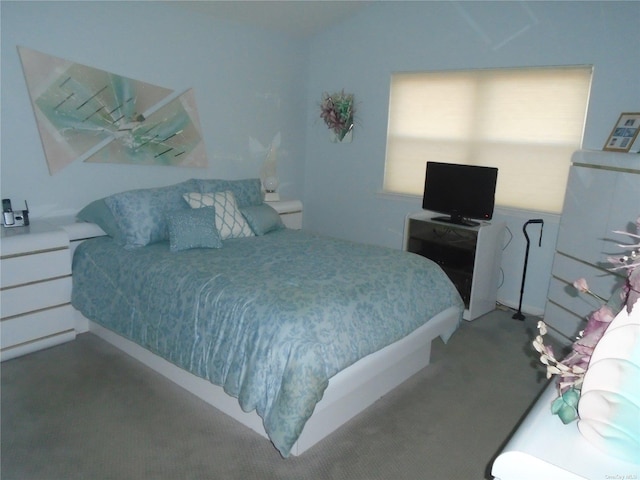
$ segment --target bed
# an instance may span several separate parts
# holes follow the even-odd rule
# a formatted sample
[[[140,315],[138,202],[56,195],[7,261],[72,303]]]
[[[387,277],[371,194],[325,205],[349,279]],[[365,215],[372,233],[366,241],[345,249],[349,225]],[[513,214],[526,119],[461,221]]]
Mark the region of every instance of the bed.
[[[455,288],[438,265],[418,255],[393,249],[356,243],[285,228],[259,195],[259,182],[241,183],[192,181],[162,189],[128,192],[100,201],[100,214],[80,214],[80,219],[102,223],[101,228],[112,233],[82,242],[74,251],[72,303],[91,323],[92,331],[268,438],[283,457],[300,454],[391,389],[428,364],[431,341],[438,336],[447,341],[461,322],[463,305]],[[228,197],[212,208],[204,202],[222,194]],[[221,224],[230,198],[235,213]],[[227,235],[229,231],[240,231],[233,218],[243,224],[246,235]],[[110,226],[104,221],[111,211]]]

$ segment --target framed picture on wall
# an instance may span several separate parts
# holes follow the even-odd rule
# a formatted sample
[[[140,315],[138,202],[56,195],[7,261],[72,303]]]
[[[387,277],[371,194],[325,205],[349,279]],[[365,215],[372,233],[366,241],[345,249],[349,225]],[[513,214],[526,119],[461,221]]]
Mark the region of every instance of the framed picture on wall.
[[[640,112],[633,113],[622,113],[612,131],[603,149],[607,151],[624,152],[628,152],[637,137],[640,130]]]

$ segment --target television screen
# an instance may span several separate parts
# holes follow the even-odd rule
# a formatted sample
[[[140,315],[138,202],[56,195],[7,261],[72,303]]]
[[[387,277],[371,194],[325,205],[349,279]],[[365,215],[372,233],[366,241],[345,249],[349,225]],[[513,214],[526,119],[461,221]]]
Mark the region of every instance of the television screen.
[[[491,220],[493,214],[495,199],[495,191],[498,172],[498,168],[472,165],[453,164],[427,161],[424,194],[422,208],[428,210],[444,214],[446,217],[435,217],[436,220],[465,225],[474,226],[479,224],[469,219]]]

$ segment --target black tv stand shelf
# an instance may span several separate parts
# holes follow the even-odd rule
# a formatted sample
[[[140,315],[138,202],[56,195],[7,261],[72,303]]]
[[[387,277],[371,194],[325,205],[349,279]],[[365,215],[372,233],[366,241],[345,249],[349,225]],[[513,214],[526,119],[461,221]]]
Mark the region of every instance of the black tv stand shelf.
[[[455,218],[447,216],[440,216],[436,217],[432,217],[432,220],[444,223],[472,227],[481,226],[480,222],[473,221],[469,219],[463,218]]]
[[[496,304],[499,273],[501,258],[504,222],[482,222],[475,226],[470,226],[443,221],[438,217],[434,217],[432,212],[423,211],[407,215],[404,234],[404,249],[430,259],[439,264],[457,288],[465,304],[464,319],[472,320],[494,309]]]

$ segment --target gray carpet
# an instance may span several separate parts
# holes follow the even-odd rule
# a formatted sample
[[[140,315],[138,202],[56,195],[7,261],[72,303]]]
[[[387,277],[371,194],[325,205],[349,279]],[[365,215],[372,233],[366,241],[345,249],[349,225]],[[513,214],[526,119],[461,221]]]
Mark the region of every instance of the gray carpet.
[[[429,479],[481,480],[489,477],[491,462],[517,423],[546,383],[530,344],[534,334],[536,317],[521,322],[511,319],[511,312],[496,311],[470,323],[466,322],[445,346],[439,339],[434,342],[431,365],[388,394],[350,422],[299,457],[283,460],[271,444],[265,439],[199,400],[93,335],[82,334],[73,342],[9,361],[1,364],[1,480],[108,479]]]

